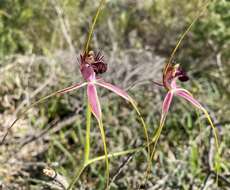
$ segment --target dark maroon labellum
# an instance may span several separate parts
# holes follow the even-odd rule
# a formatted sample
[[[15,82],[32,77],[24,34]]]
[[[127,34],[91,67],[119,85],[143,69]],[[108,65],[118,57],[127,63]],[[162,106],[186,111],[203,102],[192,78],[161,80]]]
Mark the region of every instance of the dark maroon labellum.
[[[187,76],[182,76],[180,77],[177,78],[182,82],[185,82],[189,80],[189,77]]]
[[[178,78],[181,82],[185,82],[189,80],[189,77],[187,76],[183,76]]]
[[[95,73],[97,74],[101,74],[107,71],[107,65],[104,61],[104,56],[100,54],[102,53],[98,52],[95,57],[95,61],[92,65],[93,68]]]
[[[95,55],[93,51],[90,51],[87,55],[86,53],[82,55],[81,56],[81,65],[83,65],[87,64],[92,67],[92,68],[96,74],[101,74],[107,71],[107,65],[104,61],[104,57],[100,52]]]
[[[101,74],[107,71],[107,64],[106,64],[103,62],[97,62],[93,64],[92,65],[93,69],[96,74]]]
[[[178,79],[182,82],[185,82],[189,80],[189,77],[188,77],[186,72],[181,68],[179,67],[176,72],[175,76],[179,78]]]

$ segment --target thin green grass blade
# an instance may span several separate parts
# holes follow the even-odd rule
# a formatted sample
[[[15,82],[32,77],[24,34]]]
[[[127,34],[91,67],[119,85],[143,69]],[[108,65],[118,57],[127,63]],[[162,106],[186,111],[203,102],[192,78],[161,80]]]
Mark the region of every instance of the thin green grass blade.
[[[152,144],[156,138],[153,138],[153,141],[150,142],[150,144],[146,144],[143,146],[138,147],[126,150],[115,152],[110,153],[106,155],[98,156],[94,158],[89,159],[86,163],[85,161],[84,163],[77,172],[73,180],[68,188],[68,189],[72,189],[82,173],[87,166],[89,166],[89,165],[99,161],[109,159],[107,158],[112,158],[120,156],[123,156],[129,154],[133,154],[142,151]]]
[[[93,32],[97,21],[100,13],[102,9],[104,4],[105,4],[106,0],[101,0],[99,5],[97,9],[97,11],[93,19],[93,22],[90,28],[86,42],[85,47],[85,53],[88,53],[89,51],[89,45],[91,41]]]
[[[54,145],[60,149],[69,160],[72,164],[73,166],[73,168],[76,164],[75,159],[72,155],[64,146],[64,145],[57,140],[55,140],[54,143]]]
[[[75,175],[72,182],[70,184],[68,188],[66,189],[68,190],[72,190],[73,189],[75,184],[78,180],[81,175],[87,166],[88,165],[84,163],[82,166],[81,164],[81,166]]]
[[[65,93],[70,92],[74,90],[78,89],[86,85],[87,84],[85,81],[84,83],[76,84],[71,86],[54,92],[46,96],[41,98],[28,106],[21,112],[18,114],[16,118],[8,128],[6,132],[1,141],[0,145],[2,145],[4,142],[12,127],[16,124],[18,120],[22,118],[27,112],[28,111],[33,107],[41,103],[54,96],[59,95],[63,95]]]
[[[6,138],[9,133],[9,132],[13,126],[17,123],[17,121],[23,117],[24,117],[27,112],[28,111],[33,107],[43,102],[52,97],[57,95],[60,92],[58,91],[57,91],[53,93],[44,97],[33,103],[27,107],[21,112],[19,113],[17,117],[8,128],[6,132],[1,141],[0,145],[2,145],[4,142]]]

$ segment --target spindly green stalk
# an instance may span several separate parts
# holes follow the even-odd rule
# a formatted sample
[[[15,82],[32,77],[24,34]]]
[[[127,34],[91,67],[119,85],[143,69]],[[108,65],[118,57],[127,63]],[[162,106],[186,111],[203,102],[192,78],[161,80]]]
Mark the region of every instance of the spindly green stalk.
[[[85,138],[84,155],[84,161],[81,167],[77,171],[69,187],[68,188],[68,189],[72,189],[74,185],[78,180],[80,176],[88,164],[89,159],[90,155],[90,136],[91,120],[91,110],[89,102],[87,101],[86,118],[86,131]]]
[[[84,163],[87,163],[89,159],[90,153],[90,136],[91,120],[91,113],[90,106],[89,102],[87,102],[86,117],[86,132],[85,141],[85,145],[84,149],[85,147]]]
[[[145,149],[146,149],[146,147],[151,145],[154,141],[153,140],[150,144],[146,144],[143,146],[126,150],[115,152],[110,153],[106,155],[98,156],[94,158],[89,159],[88,161],[83,164],[82,165],[76,173],[74,178],[70,185],[67,189],[68,190],[74,189],[73,188],[75,184],[78,180],[80,176],[86,167],[89,166],[89,165],[102,160],[106,160],[106,159],[120,156],[124,156],[124,155],[136,153]]]
[[[149,162],[148,163],[147,168],[144,179],[144,183],[145,185],[149,177],[150,171],[152,167],[152,163],[154,155],[155,155],[156,147],[158,143],[159,138],[160,138],[161,133],[164,126],[165,118],[166,120],[166,115],[163,115],[160,122],[160,126],[157,130],[156,134],[152,137],[151,142],[155,142],[154,143],[152,150],[150,154]],[[140,190],[140,187],[139,188]]]

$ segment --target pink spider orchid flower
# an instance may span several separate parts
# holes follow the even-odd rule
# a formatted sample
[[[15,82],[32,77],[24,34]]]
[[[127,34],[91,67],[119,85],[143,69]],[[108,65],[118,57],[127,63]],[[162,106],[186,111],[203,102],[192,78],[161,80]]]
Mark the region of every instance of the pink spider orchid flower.
[[[97,93],[96,85],[97,86],[103,87],[115,93],[126,100],[133,103],[134,102],[132,98],[124,91],[116,86],[106,82],[101,78],[97,77],[97,74],[101,74],[107,71],[107,65],[104,61],[104,57],[99,53],[95,55],[93,51],[89,51],[89,53],[85,53],[80,55],[80,69],[82,76],[85,81],[80,83],[74,84],[74,85],[58,91],[58,94],[61,94],[75,90],[76,90],[82,87],[87,86],[87,95],[91,110],[93,114],[98,121],[100,121],[102,117],[101,108],[101,107]]]
[[[104,148],[106,165],[107,184],[109,177],[109,166],[108,155],[107,151],[106,144],[105,134],[102,122],[102,114],[101,107],[98,95],[96,85],[107,89],[113,92],[124,99],[131,103],[133,107],[138,114],[142,123],[148,147],[148,153],[150,152],[149,145],[149,141],[147,132],[147,128],[143,119],[140,114],[135,102],[127,93],[118,87],[106,82],[101,78],[97,77],[97,75],[106,72],[107,68],[107,64],[104,61],[104,57],[99,53],[95,54],[92,50],[88,52],[80,55],[80,61],[79,65],[82,76],[85,81],[78,83],[66,88],[57,91],[51,94],[40,99],[32,104],[21,113],[14,121],[8,129],[2,140],[1,145],[3,143],[10,130],[21,117],[32,107],[36,105],[53,96],[60,95],[70,92],[74,90],[77,90],[87,85],[87,94],[89,106],[91,111],[97,120],[101,133]]]
[[[168,63],[164,69],[163,76],[163,84],[160,84],[156,82],[153,82],[159,85],[164,87],[167,91],[167,93],[164,99],[162,107],[162,110],[160,122],[160,126],[157,131],[153,138],[154,144],[154,146],[151,155],[151,159],[153,158],[157,143],[166,119],[166,117],[168,113],[174,96],[177,96],[182,98],[189,102],[196,108],[202,111],[205,115],[213,130],[217,151],[218,153],[219,147],[219,143],[217,133],[217,131],[207,111],[201,104],[198,100],[194,98],[192,94],[187,90],[181,87],[177,86],[176,82],[179,78],[179,81],[184,82],[189,80],[189,78],[186,73],[179,65],[180,64],[173,65]],[[218,167],[217,164],[216,167]]]
[[[124,91],[117,87],[111,84],[106,82],[101,78],[97,78],[96,75],[99,74],[106,72],[107,68],[107,64],[103,61],[103,56],[99,53],[95,55],[93,51],[89,51],[88,53],[83,53],[85,54],[80,55],[80,69],[83,79],[84,77],[85,82],[79,83],[67,88],[60,91],[57,93],[61,94],[75,90],[80,88],[84,86],[87,86],[87,92],[88,102],[90,106],[91,111],[97,120],[99,125],[100,130],[104,148],[106,165],[106,172],[107,186],[108,188],[109,178],[109,163],[106,143],[105,134],[102,122],[102,114],[101,107],[97,92],[96,86],[104,87],[105,88],[115,93],[126,100],[134,104],[134,102],[130,96]]]
[[[102,116],[100,103],[99,100],[97,93],[96,85],[99,86],[106,88],[112,91],[121,97],[130,102],[133,104],[135,103],[133,99],[124,91],[117,87],[111,84],[106,82],[101,78],[96,77],[97,74],[101,74],[107,71],[107,65],[104,61],[104,57],[99,53],[95,55],[93,51],[89,51],[89,53],[84,53],[80,55],[80,63],[79,63],[82,76],[85,81],[83,82],[78,83],[66,88],[57,91],[40,99],[32,104],[23,111],[14,121],[10,126],[7,131],[2,140],[1,144],[3,143],[9,131],[22,116],[32,107],[52,97],[52,96],[61,95],[71,91],[79,89],[85,86],[87,86],[87,93],[88,101],[90,104],[91,111],[98,121],[100,121]]]

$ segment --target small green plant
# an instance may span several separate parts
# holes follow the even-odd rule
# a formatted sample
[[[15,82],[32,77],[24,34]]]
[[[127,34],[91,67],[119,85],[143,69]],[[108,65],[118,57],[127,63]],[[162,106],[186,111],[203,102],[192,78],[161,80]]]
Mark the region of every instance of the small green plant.
[[[193,25],[201,15],[206,8],[209,3],[209,2],[204,5],[204,6],[201,11],[189,26],[185,32],[182,35],[172,53],[163,71],[162,83],[154,82],[156,84],[163,87],[167,90],[167,93],[163,101],[161,115],[159,127],[156,132],[152,139],[154,143],[151,153],[150,160],[152,160],[153,159],[160,136],[165,123],[166,117],[168,113],[174,96],[177,96],[182,98],[186,100],[191,103],[194,107],[203,112],[209,123],[212,128],[214,135],[217,151],[217,157],[219,154],[219,144],[217,131],[208,112],[205,108],[205,107],[201,105],[197,99],[193,97],[193,95],[187,90],[181,87],[179,87],[176,83],[178,79],[182,82],[186,82],[189,78],[186,73],[179,65],[180,64],[174,64],[174,66],[172,62],[175,54],[182,41]],[[218,175],[219,170],[219,166],[218,159],[215,166]],[[148,174],[151,167],[151,165],[147,168],[146,174],[146,178],[148,178]]]

